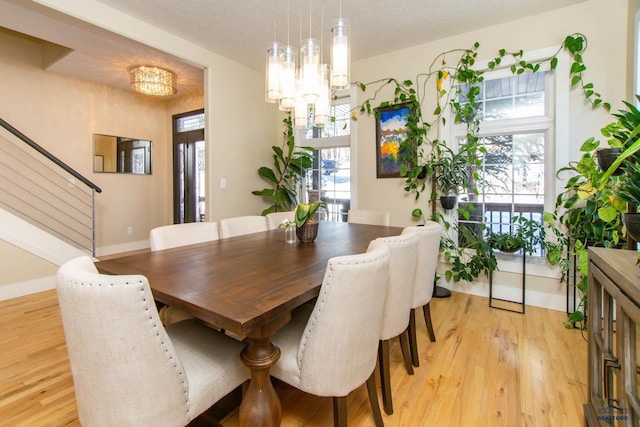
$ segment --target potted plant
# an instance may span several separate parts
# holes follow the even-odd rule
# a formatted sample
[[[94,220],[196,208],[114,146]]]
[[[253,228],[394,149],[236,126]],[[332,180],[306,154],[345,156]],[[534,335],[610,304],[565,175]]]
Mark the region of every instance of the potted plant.
[[[271,188],[252,191],[254,195],[262,196],[269,201],[270,206],[262,211],[262,216],[274,212],[281,212],[290,211],[297,203],[297,185],[301,178],[305,176],[306,170],[311,168],[313,164],[313,154],[315,150],[311,147],[296,147],[294,137],[291,115],[282,120],[285,125],[284,140],[283,146],[272,146],[274,169],[265,166],[258,168],[258,174],[270,184]]]
[[[305,203],[299,203],[296,208],[295,215],[296,235],[301,242],[313,242],[317,236],[318,228],[318,221],[314,217],[320,207],[326,207],[325,201],[317,200],[309,204]]]
[[[435,172],[435,179],[437,188],[440,193],[440,198],[441,204],[444,209],[453,209],[456,203],[459,190],[464,184],[468,182],[469,176],[469,161],[464,152],[455,153],[451,152],[448,155],[440,157],[433,165]]]
[[[505,253],[513,253],[522,249],[525,253],[530,254],[534,252],[537,247],[544,243],[545,232],[542,223],[522,216],[517,216],[512,219],[512,224],[509,228],[514,230],[507,232],[494,232],[490,230],[487,234],[487,240],[491,247]]]

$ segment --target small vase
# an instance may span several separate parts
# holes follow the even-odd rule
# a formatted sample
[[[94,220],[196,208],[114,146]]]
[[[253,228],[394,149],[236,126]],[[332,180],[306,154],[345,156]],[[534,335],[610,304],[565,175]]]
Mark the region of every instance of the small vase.
[[[299,240],[304,243],[309,243],[314,241],[317,236],[319,222],[310,222],[306,221],[301,227],[296,228],[296,233]]]
[[[296,226],[292,225],[290,226],[285,227],[285,241],[288,243],[295,243],[296,241]]]

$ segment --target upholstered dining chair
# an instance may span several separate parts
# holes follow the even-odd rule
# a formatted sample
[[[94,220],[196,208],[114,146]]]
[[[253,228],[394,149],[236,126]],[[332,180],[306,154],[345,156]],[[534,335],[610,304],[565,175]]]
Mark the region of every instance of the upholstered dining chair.
[[[276,212],[270,213],[266,215],[268,229],[277,229],[280,224],[285,220],[291,221],[291,223],[295,222],[295,211],[287,211],[283,212]]]
[[[193,223],[188,223],[167,225],[154,228],[150,231],[150,243],[151,251],[155,251],[204,242],[218,240],[220,236],[219,231],[219,226],[217,222],[197,222]],[[173,323],[192,318],[190,314],[174,307],[165,305],[160,309],[159,314],[162,322],[165,326]]]
[[[381,245],[389,248],[391,256],[389,271],[389,281],[383,313],[382,327],[380,337],[378,356],[384,410],[389,415],[393,413],[393,406],[390,379],[389,352],[389,341],[395,337],[399,337],[404,364],[408,374],[413,375],[413,371],[408,344],[408,329],[418,251],[418,239],[416,233],[380,238],[371,242],[369,247],[370,251]]]
[[[413,366],[419,367],[419,356],[417,344],[416,329],[416,310],[422,306],[425,322],[431,343],[436,341],[431,315],[430,306],[430,302],[432,298],[435,282],[436,268],[438,259],[440,240],[443,228],[441,224],[433,221],[426,221],[425,226],[412,227],[408,227],[403,230],[402,234],[413,233],[417,233],[419,241],[418,258],[415,275],[414,286],[409,325],[409,344]]]
[[[147,279],[140,275],[113,276],[99,274],[90,257],[83,256],[69,261],[59,268],[56,281],[58,297],[74,385],[80,424],[84,426],[185,426],[221,398],[249,379],[250,373],[238,357],[244,345],[206,326],[193,319],[180,322],[165,328],[161,324]]]
[[[220,234],[221,238],[226,238],[264,231],[268,230],[267,220],[264,216],[258,215],[251,216],[245,216],[233,217],[220,220]]]
[[[305,392],[319,396],[333,396],[334,426],[343,426],[347,425],[346,397],[350,392],[366,383],[376,427],[384,424],[379,408],[375,381],[376,353],[382,323],[382,314],[388,281],[389,251],[386,247],[381,246],[367,253],[336,257],[329,260],[319,294],[315,305],[306,304],[292,316],[292,320],[272,337],[272,342],[281,349],[281,356],[278,362],[271,367],[271,375]]]
[[[377,225],[390,226],[390,212],[376,211],[372,210],[356,209],[349,209],[347,217],[347,222],[350,223]]]
[[[153,228],[150,232],[150,241],[151,251],[154,251],[209,241],[218,240],[220,236],[219,233],[219,226],[217,222],[193,222],[195,223],[174,224]]]

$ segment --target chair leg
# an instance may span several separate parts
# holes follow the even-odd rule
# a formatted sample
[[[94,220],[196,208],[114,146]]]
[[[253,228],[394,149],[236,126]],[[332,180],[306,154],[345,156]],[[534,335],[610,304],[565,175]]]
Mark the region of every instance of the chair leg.
[[[347,427],[347,407],[346,396],[341,397],[333,397],[334,426],[335,427]]]
[[[414,367],[419,367],[419,357],[417,345],[416,330],[416,322],[415,318],[416,310],[412,308],[410,312],[409,329],[409,344],[411,356],[411,360]]]
[[[383,406],[386,414],[390,415],[393,414],[393,405],[391,393],[390,375],[389,358],[389,340],[381,340],[379,343],[378,356],[381,382],[381,386],[383,398]]]
[[[366,382],[368,393],[370,403],[376,427],[383,427],[384,425],[379,405],[376,386],[375,379],[375,369]]]
[[[430,307],[430,303],[427,303],[427,304],[423,306],[423,312],[429,336],[431,342],[436,342],[436,339],[433,327],[431,316]]]
[[[413,375],[414,373],[413,366],[411,362],[411,357],[408,344],[408,328],[400,334],[400,341],[401,349],[403,357],[404,364],[408,374]]]

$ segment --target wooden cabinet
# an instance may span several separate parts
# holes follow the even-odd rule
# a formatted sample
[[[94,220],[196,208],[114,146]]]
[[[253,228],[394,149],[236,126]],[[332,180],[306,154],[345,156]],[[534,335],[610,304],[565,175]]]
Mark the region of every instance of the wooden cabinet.
[[[638,326],[640,322],[640,266],[635,266],[639,252],[619,249],[589,248],[588,334],[589,338],[588,353],[588,403],[584,406],[586,426],[640,426],[640,399],[638,393]]]

